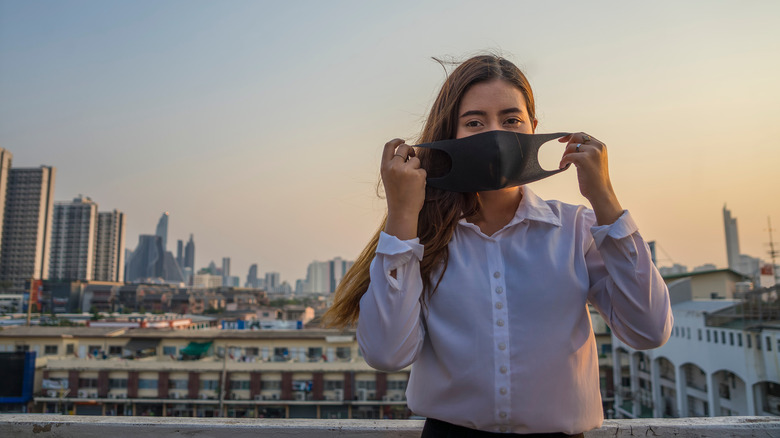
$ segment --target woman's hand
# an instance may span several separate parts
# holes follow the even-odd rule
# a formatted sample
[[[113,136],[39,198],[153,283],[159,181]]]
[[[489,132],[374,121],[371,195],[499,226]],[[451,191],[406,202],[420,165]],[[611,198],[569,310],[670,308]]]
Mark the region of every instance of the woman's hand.
[[[591,204],[596,216],[599,225],[606,225],[614,223],[622,214],[623,210],[618,201],[611,184],[608,169],[608,162],[606,145],[594,138],[584,133],[573,133],[558,140],[567,143],[560,165],[561,168],[570,163],[576,165],[580,190],[582,194]]]
[[[387,224],[384,231],[388,234],[393,235],[402,240],[408,240],[417,237],[417,228],[418,216],[424,202],[425,195],[426,171],[420,167],[420,161],[415,155],[413,148],[400,139],[395,139],[385,144],[382,156],[380,171],[385,191],[388,208]]]

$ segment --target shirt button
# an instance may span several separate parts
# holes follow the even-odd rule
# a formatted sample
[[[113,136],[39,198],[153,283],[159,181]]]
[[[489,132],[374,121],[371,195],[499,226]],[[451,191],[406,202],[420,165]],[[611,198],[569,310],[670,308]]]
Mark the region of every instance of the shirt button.
[[[501,273],[497,271],[495,273],[494,271],[493,277],[497,279],[501,277]]]
[[[502,366],[500,367],[500,371],[502,374],[506,374],[508,370],[506,366]]]
[[[503,293],[503,288],[499,286],[495,290],[497,294],[499,294]]]
[[[506,349],[506,344],[502,342],[498,344],[498,345],[499,350],[503,350],[502,351]]]
[[[502,309],[503,307],[503,303],[499,302],[497,302],[495,306],[498,309]]]
[[[502,412],[499,413],[499,415],[501,418],[505,418],[507,417],[507,413],[502,411]]]
[[[507,388],[503,387],[501,387],[499,392],[503,395],[506,395],[508,391],[507,392]]]
[[[497,325],[500,327],[503,327],[504,325],[504,321],[500,319],[497,321]]]

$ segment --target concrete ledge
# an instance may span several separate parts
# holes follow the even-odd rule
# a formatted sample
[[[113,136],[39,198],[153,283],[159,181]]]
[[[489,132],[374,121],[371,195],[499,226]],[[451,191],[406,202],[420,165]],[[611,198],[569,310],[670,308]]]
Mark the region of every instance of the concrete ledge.
[[[419,420],[379,420],[247,419],[170,417],[127,417],[71,416],[28,414],[0,414],[0,436],[5,437],[66,438],[137,438],[144,435],[152,437],[211,437],[240,438],[273,437],[352,437],[391,437],[404,438],[419,437],[424,422]],[[698,437],[780,437],[780,417],[716,417],[707,418],[607,420],[601,428],[585,433],[588,438],[640,437],[651,436]]]

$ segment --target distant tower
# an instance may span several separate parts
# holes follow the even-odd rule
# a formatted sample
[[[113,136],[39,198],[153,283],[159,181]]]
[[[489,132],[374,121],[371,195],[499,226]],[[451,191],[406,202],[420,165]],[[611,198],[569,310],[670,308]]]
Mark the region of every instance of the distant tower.
[[[169,212],[165,212],[161,217],[158,222],[155,234],[161,238],[163,252],[167,251],[167,242],[168,228]]]
[[[195,258],[195,245],[194,241],[193,234],[190,234],[190,238],[185,247],[184,254],[184,268],[190,268],[194,274]]]
[[[180,268],[181,269],[185,268],[184,267],[183,260],[184,255],[183,254],[183,249],[184,245],[182,240],[177,240],[177,246],[176,261]]]
[[[51,244],[49,278],[55,280],[84,280],[88,281],[93,279],[98,219],[98,205],[87,197],[80,196],[71,202],[58,202],[54,204]]]
[[[246,285],[247,287],[256,288],[258,287],[258,264],[252,264],[249,269],[247,277]]]
[[[738,270],[740,266],[740,253],[739,240],[737,228],[737,218],[732,218],[730,210],[728,210],[724,204],[723,211],[724,223],[728,264],[729,269]]]
[[[5,214],[3,226],[3,235],[0,265],[0,281],[8,281],[12,290],[23,291],[26,279],[48,279],[54,192],[56,168],[42,166],[38,168],[29,168],[11,169],[8,173],[8,186],[6,195]]]
[[[222,260],[222,268],[223,286],[229,286],[230,272],[231,259],[228,257],[223,257]]]

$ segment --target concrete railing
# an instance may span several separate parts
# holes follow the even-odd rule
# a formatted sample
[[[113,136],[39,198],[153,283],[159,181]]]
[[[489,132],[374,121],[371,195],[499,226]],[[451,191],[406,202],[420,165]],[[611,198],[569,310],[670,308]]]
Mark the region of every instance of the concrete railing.
[[[341,437],[416,438],[420,436],[423,420],[322,420],[304,419],[292,420],[168,417],[164,418],[138,417],[69,416],[30,414],[0,414],[0,437],[71,438],[137,438],[141,436],[158,437],[214,437],[221,438],[294,437],[320,438]],[[671,436],[679,438],[694,437],[780,437],[780,417],[716,417],[707,418],[606,420],[602,427],[585,433],[586,438],[644,437]]]

